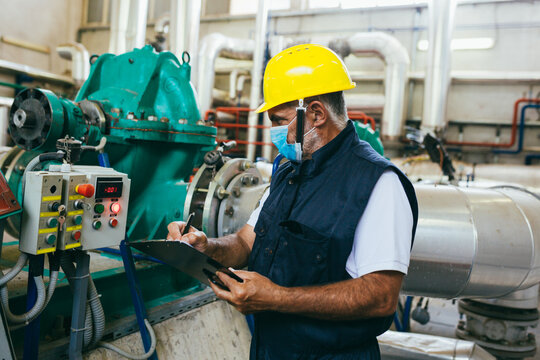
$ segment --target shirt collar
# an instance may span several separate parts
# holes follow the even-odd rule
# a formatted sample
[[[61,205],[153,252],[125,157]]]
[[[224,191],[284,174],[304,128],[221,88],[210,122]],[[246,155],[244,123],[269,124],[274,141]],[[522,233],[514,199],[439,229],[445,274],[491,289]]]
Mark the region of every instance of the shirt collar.
[[[336,156],[340,152],[342,148],[346,148],[350,147],[355,138],[356,132],[354,125],[351,120],[348,120],[346,127],[332,140],[312,154],[312,158],[299,163],[293,163],[293,167],[297,170],[301,170],[301,174],[309,177],[313,176],[332,163],[331,159]]]

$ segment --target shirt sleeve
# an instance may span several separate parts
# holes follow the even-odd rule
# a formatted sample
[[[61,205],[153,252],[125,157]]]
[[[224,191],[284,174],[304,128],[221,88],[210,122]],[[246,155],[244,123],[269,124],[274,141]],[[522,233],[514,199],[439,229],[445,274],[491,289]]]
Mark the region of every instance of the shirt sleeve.
[[[247,222],[247,226],[248,225],[255,227],[256,223],[257,223],[260,212],[264,204],[269,195],[270,190],[269,186],[265,191],[259,203],[258,207],[254,210],[250,216],[250,217]]]
[[[357,278],[370,273],[378,271],[392,270],[407,274],[409,263],[412,237],[413,221],[412,211],[406,194],[397,174],[393,171],[387,170],[381,175],[372,192],[365,210],[356,228],[352,250],[346,264],[346,269],[351,277]]]

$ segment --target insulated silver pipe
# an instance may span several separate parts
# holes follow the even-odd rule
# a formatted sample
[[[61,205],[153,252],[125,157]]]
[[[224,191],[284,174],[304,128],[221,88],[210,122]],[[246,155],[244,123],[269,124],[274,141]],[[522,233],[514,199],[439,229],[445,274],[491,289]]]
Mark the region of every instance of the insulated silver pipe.
[[[338,39],[332,40],[328,46],[344,57],[351,53],[355,55],[370,54],[375,54],[381,58],[386,64],[385,73],[385,102],[384,106],[381,130],[381,135],[383,140],[395,140],[399,138],[403,131],[405,119],[405,93],[408,80],[407,74],[410,63],[408,53],[404,46],[395,38],[382,32],[373,32],[369,33],[358,33],[346,39]]]
[[[263,78],[264,55],[267,42],[266,40],[269,4],[269,0],[259,0],[256,19],[255,46],[253,57],[253,66],[251,80],[250,105],[250,109],[254,110],[260,105],[262,76]],[[255,161],[255,153],[256,145],[253,143],[256,141],[257,131],[255,127],[258,123],[258,114],[251,110],[248,117],[248,129],[247,138],[248,142],[247,149],[247,158],[251,161]],[[272,148],[271,146],[263,146],[263,157],[270,160]],[[268,128],[263,131],[263,141],[270,144],[270,132]],[[266,115],[264,115],[264,125],[270,127],[271,123]]]
[[[199,70],[197,74],[197,82],[198,100],[202,116],[212,107],[212,90],[214,85],[215,75],[215,61],[221,54],[226,57],[235,59],[246,60],[252,59],[255,46],[254,40],[233,38],[227,37],[219,33],[211,33],[203,38],[199,51]]]
[[[503,297],[516,291],[526,289],[540,282],[540,197],[521,189],[505,187],[491,189],[463,188],[449,186],[415,185],[419,208],[419,220],[408,273],[405,278],[402,290],[407,294],[446,298],[496,298]]]
[[[197,79],[196,74],[199,37],[199,32],[202,0],[171,0],[171,10],[169,36],[170,51],[181,60],[183,51],[187,51],[190,55],[191,59],[190,63],[192,70],[192,79]]]
[[[446,112],[448,93],[450,82],[451,58],[451,46],[452,34],[454,26],[454,16],[456,8],[456,0],[430,0],[428,5],[429,15],[428,38],[429,45],[426,78],[424,89],[423,117],[422,121],[421,128],[429,132],[437,132],[443,129],[446,125]]]
[[[111,30],[109,46],[109,52],[115,54],[120,54],[131,51],[135,48],[140,48],[145,45],[146,29],[148,13],[148,0],[112,0],[111,13]]]

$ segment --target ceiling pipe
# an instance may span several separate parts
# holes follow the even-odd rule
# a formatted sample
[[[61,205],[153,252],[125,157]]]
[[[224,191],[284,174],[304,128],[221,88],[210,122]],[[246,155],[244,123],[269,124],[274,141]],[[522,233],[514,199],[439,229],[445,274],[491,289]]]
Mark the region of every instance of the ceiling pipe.
[[[424,90],[423,119],[422,118],[421,129],[438,134],[446,127],[447,120],[446,115],[448,94],[451,78],[451,46],[452,34],[454,26],[454,17],[457,4],[455,0],[430,0],[428,4],[429,23],[428,30],[428,38],[429,44],[428,53],[428,57]]]
[[[199,50],[199,70],[197,76],[197,82],[198,98],[201,114],[205,114],[212,106],[212,91],[214,86],[215,74],[215,64],[216,60],[220,55],[229,58],[243,60],[252,60],[256,41],[248,39],[230,38],[218,33],[211,33],[203,38]]]
[[[260,105],[262,92],[261,89],[265,58],[265,50],[267,46],[267,31],[269,4],[269,0],[259,0],[256,19],[255,46],[253,58],[253,68],[251,74],[251,82],[250,107],[251,111],[248,116],[248,133],[247,158],[251,161],[255,161],[255,153],[256,147],[255,142],[257,139],[257,128],[259,115],[253,111]],[[263,130],[263,142],[271,144],[270,129],[271,124],[266,113],[263,116],[264,125],[268,127]],[[271,145],[264,145],[263,148],[262,156],[271,162],[272,149]]]
[[[202,0],[171,0],[171,10],[169,36],[169,45],[170,51],[180,59],[182,58],[182,53],[186,50],[190,55],[190,62],[192,75],[192,79],[196,80],[197,76],[199,32],[200,24]]]
[[[382,120],[381,133],[382,140],[395,140],[399,139],[403,131],[405,120],[405,91],[408,80],[407,73],[410,61],[407,50],[398,40],[391,36],[380,32],[374,32],[370,33],[358,33],[348,38],[330,40],[329,47],[335,51],[343,58],[351,54],[357,55],[368,54],[374,54],[381,58],[386,64],[385,73],[385,101]]]

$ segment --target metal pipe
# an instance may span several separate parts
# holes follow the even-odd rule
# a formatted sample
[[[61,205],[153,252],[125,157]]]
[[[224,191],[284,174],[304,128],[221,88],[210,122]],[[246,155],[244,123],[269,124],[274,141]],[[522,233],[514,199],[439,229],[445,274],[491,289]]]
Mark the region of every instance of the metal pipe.
[[[36,68],[29,66],[8,61],[0,59],[0,72],[3,72],[19,74],[25,74],[37,80],[41,80],[50,83],[64,85],[73,86],[74,84],[73,80],[69,77],[52,73]]]
[[[474,146],[492,147],[503,148],[510,148],[515,144],[517,136],[518,126],[518,119],[519,105],[522,103],[533,103],[540,104],[540,99],[536,99],[520,98],[514,104],[514,105],[511,134],[511,140],[507,143],[483,142],[454,141],[446,141],[446,144],[451,145]],[[524,136],[522,135],[524,126],[524,112],[522,108],[521,120],[520,123],[520,138],[521,139]],[[521,145],[522,148],[522,141],[520,140]]]
[[[507,187],[486,189],[474,188],[460,188],[451,186],[415,185],[419,208],[419,221],[410,261],[409,272],[404,281],[403,293],[425,296],[448,298],[468,297],[493,298],[502,297],[516,291],[525,289],[540,283],[540,197],[523,189]]]
[[[197,83],[198,97],[201,114],[205,114],[212,107],[212,93],[215,77],[215,60],[221,55],[231,58],[245,60],[252,58],[255,46],[255,41],[247,39],[230,38],[218,33],[211,33],[203,38],[199,51],[199,70],[197,76]]]
[[[530,104],[522,107],[521,112],[519,126],[519,131],[518,144],[517,149],[513,150],[493,150],[494,155],[495,154],[520,154],[523,148],[524,137],[525,121],[525,113],[528,108],[531,108],[540,109],[540,104],[536,105],[532,105]],[[513,138],[515,141],[515,136],[513,132]]]
[[[428,38],[429,40],[428,57],[424,95],[423,116],[421,128],[429,132],[440,132],[446,125],[446,112],[448,92],[450,84],[451,54],[451,42],[454,23],[454,17],[456,6],[456,0],[430,0],[428,4],[429,18]]]
[[[197,66],[198,62],[197,57],[198,52],[199,34],[202,0],[171,0],[171,11],[169,35],[169,43],[170,51],[180,59],[183,51],[187,51],[191,57],[190,64],[192,68],[192,79],[197,79]]]
[[[78,86],[82,85],[89,75],[90,69],[89,54],[87,50],[84,45],[79,43],[73,42],[68,42],[68,43],[59,45],[56,49],[57,53],[64,59],[71,61],[71,75],[73,79]]]
[[[401,135],[403,130],[405,119],[405,113],[404,109],[406,85],[408,80],[407,73],[410,63],[408,54],[406,49],[398,40],[391,36],[384,33],[376,32],[371,33],[358,33],[346,39],[333,39],[328,46],[344,57],[351,53],[357,55],[368,53],[375,54],[383,59],[386,64],[385,75],[385,101],[382,120],[381,133],[383,140],[397,140]]]
[[[146,40],[146,31],[148,11],[148,0],[112,0],[111,13],[111,28],[109,48],[109,52],[115,54],[121,54],[134,49],[144,47]]]
[[[265,60],[265,51],[267,44],[267,30],[269,3],[269,0],[259,0],[256,19],[255,46],[253,58],[253,66],[251,80],[250,107],[254,111],[260,104],[262,80]],[[255,153],[256,147],[254,143],[257,139],[257,130],[254,126],[258,124],[259,115],[252,110],[248,116],[248,124],[249,126],[247,136],[248,143],[247,148],[247,158],[251,161],[255,161]],[[266,159],[270,160],[272,149],[270,145],[264,145],[262,154]],[[269,128],[263,131],[263,142],[271,144]],[[263,115],[264,125],[270,127],[271,125],[267,115]]]
[[[9,115],[9,108],[5,106],[0,106],[0,147],[4,147],[9,145],[10,137],[8,133]]]

